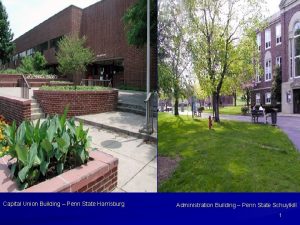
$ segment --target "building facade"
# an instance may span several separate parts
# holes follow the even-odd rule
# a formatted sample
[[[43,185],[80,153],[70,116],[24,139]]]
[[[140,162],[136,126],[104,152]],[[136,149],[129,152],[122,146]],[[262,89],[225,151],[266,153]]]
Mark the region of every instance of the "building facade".
[[[103,80],[111,79],[114,87],[124,85],[139,88],[145,88],[146,84],[146,49],[129,46],[126,39],[126,33],[122,19],[127,9],[138,0],[102,0],[86,8],[82,9],[72,5],[53,16],[24,34],[15,40],[16,48],[10,67],[17,67],[23,57],[34,54],[34,52],[39,51],[44,55],[48,63],[47,67],[54,73],[57,73],[57,63],[56,54],[58,42],[63,36],[74,33],[87,38],[86,44],[94,53],[96,58],[92,65],[89,66],[86,74],[79,76],[76,81],[77,83],[84,78],[105,79]],[[155,56],[155,52],[152,53],[151,78],[151,85],[153,89],[156,85]]]
[[[252,105],[266,105],[271,104],[271,93],[272,81],[274,77],[276,65],[282,68],[282,81],[281,90],[282,94],[281,99],[281,112],[290,114],[295,113],[300,113],[300,0],[282,0],[279,6],[280,11],[269,19],[267,28],[257,34],[257,41],[258,47],[261,53],[261,63],[263,74],[257,73],[254,87],[251,98]]]

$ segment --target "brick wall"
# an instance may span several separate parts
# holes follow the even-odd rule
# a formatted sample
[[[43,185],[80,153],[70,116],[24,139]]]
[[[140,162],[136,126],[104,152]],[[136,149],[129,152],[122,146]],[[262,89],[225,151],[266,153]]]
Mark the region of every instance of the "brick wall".
[[[18,98],[14,97],[6,97],[0,96],[0,114],[4,116],[7,120],[11,122],[15,120],[18,124],[27,119],[30,120],[31,118],[31,100]]]
[[[75,116],[91,114],[106,112],[116,110],[118,99],[118,90],[112,89],[113,90],[97,91],[52,91],[38,90],[34,90],[34,96],[37,100],[41,107],[44,113],[51,115],[58,114],[62,114],[65,108],[69,103],[69,109],[68,116]]]

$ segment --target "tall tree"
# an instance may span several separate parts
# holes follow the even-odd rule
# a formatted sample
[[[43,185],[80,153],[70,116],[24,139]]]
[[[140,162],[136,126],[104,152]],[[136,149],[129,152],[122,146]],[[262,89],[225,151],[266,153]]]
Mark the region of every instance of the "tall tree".
[[[8,20],[8,16],[5,8],[1,0],[0,1],[0,65],[8,62],[11,55],[14,49],[14,45],[12,42],[13,38],[13,34],[10,28],[10,25]]]
[[[235,46],[238,41],[238,38],[243,35],[246,28],[252,25],[254,20],[261,16],[261,1],[257,0],[184,0],[187,9],[189,14],[190,38],[191,45],[190,49],[192,53],[195,72],[201,84],[206,86],[211,91],[213,102],[213,110],[216,123],[220,121],[219,114],[219,100],[224,80],[229,73],[231,67],[235,62]]]
[[[127,10],[123,18],[125,23],[125,27],[127,34],[127,40],[129,44],[138,47],[142,47],[146,44],[147,40],[147,0],[138,0],[134,5]],[[151,9],[150,20],[151,45],[156,47],[157,39],[157,5],[155,0],[150,0]]]
[[[189,53],[187,50],[186,29],[184,8],[182,6],[177,0],[170,0],[168,1],[159,1],[158,22],[158,51],[159,67],[165,67],[169,68],[169,79],[170,83],[159,83],[160,90],[165,88],[163,86],[167,85],[168,90],[172,90],[172,97],[175,99],[174,110],[175,115],[179,115],[178,108],[179,101],[180,97],[184,95],[185,91],[185,87],[189,85],[189,79],[186,74],[189,63]],[[160,73],[159,76],[164,76],[164,74]],[[159,80],[161,81],[162,77]]]

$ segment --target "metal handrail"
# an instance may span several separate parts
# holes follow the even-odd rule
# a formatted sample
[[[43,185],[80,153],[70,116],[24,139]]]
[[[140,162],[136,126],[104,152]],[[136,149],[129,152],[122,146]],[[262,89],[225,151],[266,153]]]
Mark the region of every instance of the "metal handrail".
[[[153,125],[154,117],[154,97],[155,97],[154,93],[152,93],[150,92],[147,96],[147,97],[144,101],[146,105],[146,119],[144,127],[140,130],[140,132],[145,133],[149,135],[151,135],[154,131]]]
[[[29,91],[31,88],[25,76],[23,74],[21,75],[22,79],[22,83],[21,85],[22,91],[22,98],[29,99]]]
[[[111,79],[106,80],[94,79],[82,79],[80,83],[81,86],[101,86],[108,87],[112,86]]]

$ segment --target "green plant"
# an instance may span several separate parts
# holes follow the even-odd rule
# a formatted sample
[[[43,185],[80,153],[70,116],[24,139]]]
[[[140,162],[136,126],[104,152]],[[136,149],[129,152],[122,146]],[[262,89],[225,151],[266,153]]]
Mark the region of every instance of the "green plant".
[[[100,91],[112,89],[108,87],[94,86],[43,86],[39,89],[41,90],[54,91]]]
[[[83,130],[83,123],[76,127],[74,119],[67,119],[67,108],[62,116],[58,116],[48,117],[41,125],[39,120],[34,126],[33,122],[25,121],[17,128],[15,121],[11,126],[7,126],[5,130],[5,134],[7,138],[9,149],[6,154],[11,156],[13,160],[16,159],[16,163],[12,164],[11,169],[11,174],[16,180],[19,185],[20,189],[24,189],[44,180],[60,174],[65,170],[74,168],[88,161],[89,157],[88,149],[89,147],[90,139],[87,135],[89,130]]]
[[[47,63],[47,62],[45,58],[40,52],[36,52],[33,56],[28,56],[22,59],[21,64],[18,68],[19,71],[24,74],[47,74],[47,72],[48,71],[44,70]]]
[[[243,115],[246,115],[248,111],[249,110],[247,106],[243,106],[242,108],[241,106],[241,111]]]

